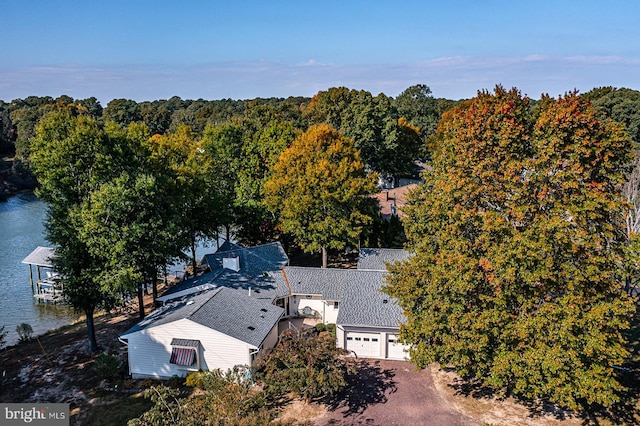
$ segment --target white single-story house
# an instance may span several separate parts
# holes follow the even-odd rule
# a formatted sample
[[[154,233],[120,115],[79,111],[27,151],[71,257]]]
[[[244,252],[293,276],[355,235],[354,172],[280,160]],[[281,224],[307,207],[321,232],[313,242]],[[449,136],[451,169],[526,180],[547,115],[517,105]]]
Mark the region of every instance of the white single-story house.
[[[166,378],[175,375],[184,376],[190,371],[218,369],[226,370],[238,365],[249,365],[262,350],[276,346],[278,335],[278,324],[281,319],[304,317],[313,318],[320,323],[336,323],[337,346],[347,349],[359,357],[397,359],[405,359],[407,348],[396,342],[399,325],[405,318],[396,301],[381,291],[386,274],[386,263],[404,259],[409,255],[403,250],[377,249],[361,249],[358,269],[294,267],[288,266],[288,258],[279,242],[245,248],[226,242],[213,254],[206,255],[203,261],[208,267],[208,272],[174,286],[157,300],[166,303],[120,337],[128,346],[129,368],[133,378],[149,377]]]

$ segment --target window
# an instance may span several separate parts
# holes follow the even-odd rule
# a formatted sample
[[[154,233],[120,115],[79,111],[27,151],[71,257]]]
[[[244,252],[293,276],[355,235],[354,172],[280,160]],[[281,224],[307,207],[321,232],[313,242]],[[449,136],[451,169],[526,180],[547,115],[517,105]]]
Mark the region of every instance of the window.
[[[200,344],[199,340],[181,339],[176,339],[174,338],[171,343],[172,350],[169,363],[176,365],[188,367],[198,364],[199,369],[198,352]]]
[[[378,338],[372,338],[371,341],[374,342],[378,342]]]
[[[347,341],[351,341],[354,339],[351,337],[347,337],[346,339]]]
[[[355,337],[356,342],[357,341],[361,341],[362,339],[359,337]]]
[[[367,338],[362,339],[367,342],[370,341],[370,340],[371,339]]]
[[[334,301],[333,306],[334,309],[338,309],[339,307],[339,303],[338,301]]]
[[[174,347],[171,354],[170,363],[183,366],[192,366],[195,362],[195,349],[191,348],[182,348]]]

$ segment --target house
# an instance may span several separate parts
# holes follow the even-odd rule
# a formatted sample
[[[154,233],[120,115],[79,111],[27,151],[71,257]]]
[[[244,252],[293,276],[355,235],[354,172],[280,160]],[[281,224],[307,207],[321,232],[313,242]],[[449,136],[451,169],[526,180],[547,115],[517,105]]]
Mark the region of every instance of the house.
[[[288,266],[288,258],[279,242],[246,248],[226,242],[215,253],[206,255],[202,261],[209,269],[203,274],[178,284],[157,299],[165,304],[120,337],[128,345],[129,367],[133,377],[169,377],[203,369],[228,369],[238,365],[249,365],[261,351],[277,344],[278,324],[282,319],[305,318],[317,323],[336,323],[337,345],[360,357],[405,359],[407,348],[397,342],[398,325],[406,319],[395,301],[381,291],[387,274],[386,263],[407,258],[408,254],[402,250],[374,249],[361,249],[358,269],[328,269]]]
[[[282,308],[277,307],[266,301],[245,296],[236,291],[220,287],[165,304],[122,335],[120,339],[127,344],[130,374],[135,378],[167,378],[175,375],[184,376],[192,371],[217,369],[226,370],[238,365],[250,365],[261,350],[274,347],[277,342],[277,325],[284,312]]]

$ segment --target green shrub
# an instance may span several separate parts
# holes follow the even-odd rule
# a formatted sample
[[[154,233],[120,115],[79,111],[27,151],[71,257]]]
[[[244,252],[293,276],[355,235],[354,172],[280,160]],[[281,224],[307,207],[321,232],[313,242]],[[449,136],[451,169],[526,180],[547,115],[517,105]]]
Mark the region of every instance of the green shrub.
[[[121,366],[117,356],[101,353],[96,357],[95,362],[93,368],[96,374],[99,378],[104,379],[111,380],[119,377],[121,373]]]
[[[32,340],[33,330],[30,324],[26,323],[22,323],[16,327],[16,331],[18,334],[20,343],[21,342],[26,342]]]
[[[305,333],[298,335],[294,329],[288,329],[281,334],[279,344],[272,350],[264,353],[256,361],[255,365],[256,371],[255,378],[264,384],[267,392],[274,396],[283,395],[290,392],[308,401],[316,398],[335,395],[347,385],[347,377],[355,372],[355,364],[354,360],[342,357],[344,350],[336,347],[335,340],[327,330],[319,333]]]

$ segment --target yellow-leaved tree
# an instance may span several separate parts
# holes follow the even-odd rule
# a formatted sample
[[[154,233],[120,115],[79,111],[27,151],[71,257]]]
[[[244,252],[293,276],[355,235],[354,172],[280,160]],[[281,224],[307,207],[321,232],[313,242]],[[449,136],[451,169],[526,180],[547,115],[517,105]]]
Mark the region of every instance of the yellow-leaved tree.
[[[310,128],[296,139],[280,156],[272,175],[265,185],[265,204],[271,211],[279,216],[282,230],[293,235],[296,241],[304,251],[310,253],[322,250],[323,258],[323,267],[327,267],[327,248],[342,249],[348,244],[356,244],[365,226],[372,222],[372,217],[376,213],[375,204],[369,196],[376,191],[376,174],[367,172],[352,139],[347,138],[326,124],[321,124]]]

